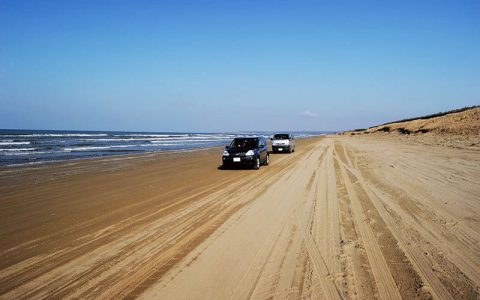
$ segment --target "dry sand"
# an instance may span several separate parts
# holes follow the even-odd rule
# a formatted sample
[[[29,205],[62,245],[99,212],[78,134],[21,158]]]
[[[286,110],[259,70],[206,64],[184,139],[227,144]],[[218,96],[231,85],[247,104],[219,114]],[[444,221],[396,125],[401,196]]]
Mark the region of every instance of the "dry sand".
[[[337,136],[299,141],[295,154],[271,155],[271,165],[258,170],[218,170],[221,148],[185,153],[147,155],[61,163],[42,167],[0,170],[0,297],[7,299],[38,298],[109,298],[138,297],[146,299],[245,299],[249,298],[382,299],[478,299],[480,291],[480,156],[478,149],[452,148],[407,143],[379,136]]]

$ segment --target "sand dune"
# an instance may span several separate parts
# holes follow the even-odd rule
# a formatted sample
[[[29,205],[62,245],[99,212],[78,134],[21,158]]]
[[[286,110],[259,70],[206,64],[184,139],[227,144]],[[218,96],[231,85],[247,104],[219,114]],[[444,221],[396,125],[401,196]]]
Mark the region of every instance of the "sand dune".
[[[392,299],[474,299],[480,297],[480,159],[478,150],[410,144],[375,136],[335,136],[298,141],[296,153],[288,155],[271,155],[271,165],[258,170],[217,170],[220,149],[174,154],[161,154],[68,163],[33,169],[0,170],[0,225],[0,296],[7,299],[38,298],[112,298],[137,297],[147,299],[263,299],[267,298]]]
[[[406,134],[411,133],[427,133],[438,134],[465,135],[477,135],[480,131],[480,107],[475,107],[457,112],[448,113],[435,117],[421,117],[416,119],[405,121],[395,122],[369,128],[366,132],[393,132],[395,131]]]
[[[359,129],[352,131],[348,131],[341,133],[344,135],[374,135],[378,136],[389,137],[407,142],[420,143],[428,145],[440,145],[459,148],[463,148],[480,149],[480,107],[476,106],[474,107],[461,109],[443,113],[401,121],[371,127],[367,129]]]

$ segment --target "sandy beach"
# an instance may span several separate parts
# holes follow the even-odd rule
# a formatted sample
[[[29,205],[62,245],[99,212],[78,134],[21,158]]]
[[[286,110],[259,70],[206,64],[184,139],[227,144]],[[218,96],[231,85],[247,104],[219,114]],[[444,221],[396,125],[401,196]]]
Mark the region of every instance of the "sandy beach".
[[[275,300],[326,299],[480,300],[480,1],[28,1],[0,0],[0,300],[45,299]]]
[[[221,148],[179,153],[164,153],[66,162],[28,168],[5,168],[0,171],[1,212],[0,223],[0,296],[6,299],[41,298],[61,298],[226,299],[306,298],[329,299],[401,299],[474,299],[479,297],[480,281],[480,156],[477,149],[457,148],[410,143],[380,136],[330,136],[299,140],[296,153],[271,155],[271,165],[258,170],[219,170]]]

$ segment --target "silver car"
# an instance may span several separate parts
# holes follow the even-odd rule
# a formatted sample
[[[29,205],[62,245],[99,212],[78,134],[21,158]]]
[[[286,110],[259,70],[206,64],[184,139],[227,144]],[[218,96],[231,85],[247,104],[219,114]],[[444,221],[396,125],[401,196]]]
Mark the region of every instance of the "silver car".
[[[272,152],[275,153],[283,152],[286,153],[290,153],[295,151],[295,139],[293,135],[291,134],[274,134],[272,138]]]

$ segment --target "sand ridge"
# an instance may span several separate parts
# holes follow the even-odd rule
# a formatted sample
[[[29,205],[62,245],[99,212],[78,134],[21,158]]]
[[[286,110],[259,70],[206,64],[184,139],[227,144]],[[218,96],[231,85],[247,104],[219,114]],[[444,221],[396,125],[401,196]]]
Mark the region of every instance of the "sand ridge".
[[[406,142],[417,143],[436,146],[440,145],[457,148],[466,148],[480,150],[480,106],[474,106],[448,112],[401,121],[388,123],[383,125],[373,126],[367,129],[360,129],[338,133],[344,135],[374,135],[378,137],[388,137]]]
[[[271,165],[258,170],[217,170],[220,149],[181,154],[145,157],[129,160],[86,162],[68,168],[62,165],[33,170],[0,172],[2,224],[1,229],[0,296],[9,299],[53,297],[60,298],[226,299],[305,298],[326,299],[401,299],[475,299],[480,295],[480,180],[480,158],[476,150],[410,144],[379,137],[330,136],[299,141],[296,153],[271,156]],[[51,180],[38,182],[47,175]]]

